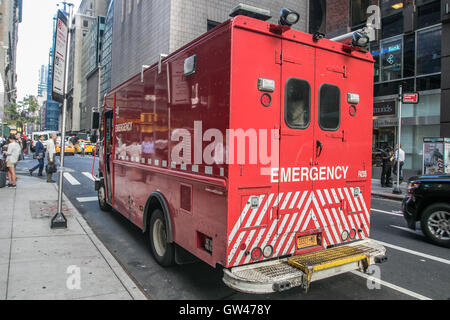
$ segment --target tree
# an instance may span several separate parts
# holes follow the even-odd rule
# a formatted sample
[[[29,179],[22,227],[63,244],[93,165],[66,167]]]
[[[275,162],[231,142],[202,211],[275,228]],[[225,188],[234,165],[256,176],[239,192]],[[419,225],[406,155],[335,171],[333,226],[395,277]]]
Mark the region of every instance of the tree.
[[[14,125],[18,127],[23,127],[24,124],[30,123],[34,123],[39,120],[39,116],[36,116],[36,113],[39,109],[39,105],[35,96],[29,95],[19,102],[18,103],[12,102],[10,104],[6,109],[5,112],[7,116],[7,125]]]

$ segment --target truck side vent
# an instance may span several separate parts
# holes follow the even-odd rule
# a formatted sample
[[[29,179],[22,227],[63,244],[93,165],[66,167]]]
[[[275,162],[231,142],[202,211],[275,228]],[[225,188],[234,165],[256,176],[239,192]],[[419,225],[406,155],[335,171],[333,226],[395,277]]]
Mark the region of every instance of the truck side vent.
[[[192,186],[185,185],[181,185],[180,196],[180,208],[188,212],[192,212]]]

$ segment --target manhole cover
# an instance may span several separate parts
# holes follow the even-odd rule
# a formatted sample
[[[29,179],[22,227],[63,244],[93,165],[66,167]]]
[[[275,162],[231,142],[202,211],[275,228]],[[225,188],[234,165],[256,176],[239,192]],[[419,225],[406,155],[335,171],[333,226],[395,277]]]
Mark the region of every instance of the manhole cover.
[[[51,201],[43,200],[41,201],[30,201],[30,207],[31,217],[34,219],[40,219],[51,218],[57,213],[58,205],[58,201]],[[71,217],[71,212],[68,208],[64,200],[62,203],[62,208],[63,214],[67,217]]]

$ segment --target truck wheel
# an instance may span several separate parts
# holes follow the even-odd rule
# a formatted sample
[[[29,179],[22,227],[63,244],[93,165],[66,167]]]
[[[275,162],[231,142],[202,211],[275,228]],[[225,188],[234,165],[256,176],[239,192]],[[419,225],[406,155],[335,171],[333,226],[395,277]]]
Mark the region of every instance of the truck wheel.
[[[433,243],[446,247],[450,247],[450,205],[445,203],[436,203],[426,208],[423,213],[421,219],[421,226],[424,233]]]
[[[165,267],[171,266],[175,264],[175,249],[173,243],[168,243],[167,238],[167,232],[165,220],[163,212],[159,209],[156,209],[153,213],[150,220],[149,227],[149,234],[150,246],[152,251],[155,258],[159,264]]]
[[[98,198],[99,206],[102,211],[108,212],[112,211],[112,207],[107,203],[106,198],[106,193],[105,188],[103,183],[102,183],[98,191]]]

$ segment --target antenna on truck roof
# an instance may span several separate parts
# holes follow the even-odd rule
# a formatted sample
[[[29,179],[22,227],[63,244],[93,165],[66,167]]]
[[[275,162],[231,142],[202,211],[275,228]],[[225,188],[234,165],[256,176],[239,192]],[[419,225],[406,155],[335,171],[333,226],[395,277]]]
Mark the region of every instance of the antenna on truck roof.
[[[234,17],[240,15],[246,16],[265,21],[269,20],[272,17],[270,13],[270,10],[263,9],[241,3],[233,9],[229,15],[230,17]]]

